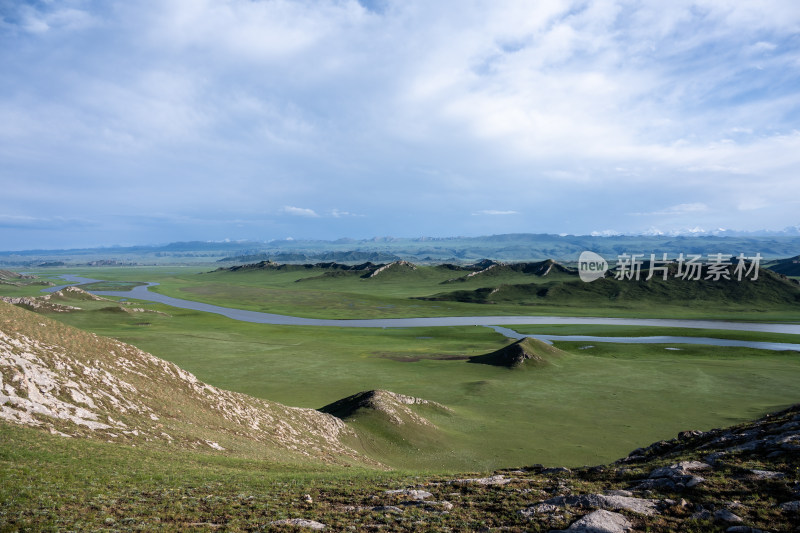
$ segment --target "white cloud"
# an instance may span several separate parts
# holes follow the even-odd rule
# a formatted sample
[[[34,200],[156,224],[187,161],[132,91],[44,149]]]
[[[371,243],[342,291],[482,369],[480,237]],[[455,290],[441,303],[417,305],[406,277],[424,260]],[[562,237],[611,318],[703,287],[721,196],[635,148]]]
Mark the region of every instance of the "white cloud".
[[[362,217],[365,215],[361,215],[345,211],[343,211],[336,209],[332,209],[330,212],[330,216],[335,217],[333,218],[352,217]]]
[[[695,202],[693,203],[686,203],[674,205],[663,209],[650,212],[641,213],[639,212],[631,214],[639,216],[677,216],[702,213],[709,211],[709,207],[705,204],[700,202]]]
[[[772,0],[757,3],[722,0],[676,0],[670,3],[617,0],[468,1],[381,0],[380,9],[367,10],[354,0],[324,1],[179,0],[142,2],[65,0],[16,6],[0,23],[0,153],[5,200],[36,219],[53,208],[36,191],[49,190],[53,198],[72,198],[76,193],[116,198],[122,211],[145,205],[164,211],[182,197],[181,213],[194,221],[217,209],[216,220],[232,220],[230,213],[276,213],[329,220],[325,232],[370,231],[387,234],[415,231],[411,226],[459,235],[462,227],[507,232],[533,220],[533,214],[478,208],[538,201],[537,219],[554,225],[545,231],[585,233],[610,209],[628,218],[613,224],[662,224],[645,216],[675,216],[685,225],[732,226],[742,211],[763,217],[746,223],[763,227],[796,224],[800,134],[794,130],[800,107],[799,46],[794,36],[800,23],[800,3]],[[383,227],[359,225],[356,213],[365,213]],[[567,217],[560,216],[565,201],[581,205]],[[348,210],[294,207],[296,203],[315,206],[346,205]],[[293,233],[295,229],[279,228],[274,235]]]
[[[295,216],[309,217],[314,218],[318,218],[319,216],[314,210],[310,209],[291,206],[285,206],[281,209],[283,213]]]
[[[94,225],[94,223],[85,219],[59,216],[41,217],[36,217],[24,215],[16,215],[0,214],[0,228],[17,229],[54,230],[61,228],[88,227]]]
[[[52,30],[74,31],[87,29],[98,22],[88,11],[65,6],[58,6],[53,10],[40,9],[27,4],[23,4],[18,7],[17,15],[22,22],[21,26],[28,32],[35,34],[43,34]]]
[[[745,198],[742,198],[736,206],[738,210],[743,211],[752,211],[765,208],[770,206],[770,202],[761,197],[757,195],[753,195]]]
[[[513,215],[518,214],[518,211],[508,210],[480,210],[472,213],[473,216],[478,215],[487,215],[496,216]]]
[[[759,54],[764,53],[771,52],[777,49],[778,47],[776,44],[768,42],[763,41],[759,41],[748,48],[749,52],[755,54]]]
[[[623,233],[616,230],[609,229],[604,230],[594,231],[590,233],[591,236],[600,237],[609,237],[621,235]]]
[[[212,54],[210,61],[228,60],[252,62],[271,62],[296,56],[317,46],[351,25],[357,25],[366,18],[364,10],[354,2],[296,2],[289,0],[274,0],[267,2],[257,2],[237,0],[222,2],[207,0],[175,0],[156,7],[158,16],[153,18],[155,23],[148,35],[154,42],[170,46],[175,51],[198,49]]]

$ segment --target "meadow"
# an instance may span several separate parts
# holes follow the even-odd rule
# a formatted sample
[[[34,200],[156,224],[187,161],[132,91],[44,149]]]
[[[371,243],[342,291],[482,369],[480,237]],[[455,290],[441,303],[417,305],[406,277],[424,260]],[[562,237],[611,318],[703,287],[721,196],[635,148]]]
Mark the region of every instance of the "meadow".
[[[404,433],[371,416],[363,415],[349,422],[361,429],[373,457],[395,468],[431,471],[482,470],[532,463],[573,466],[608,462],[641,445],[691,429],[704,430],[746,420],[798,401],[796,382],[800,382],[800,360],[796,353],[693,345],[637,345],[601,343],[586,349],[587,343],[560,342],[555,345],[566,353],[543,366],[515,369],[468,363],[467,358],[496,350],[512,341],[486,327],[450,327],[371,329],[298,327],[242,323],[212,315],[143,302],[134,304],[160,313],[119,313],[106,302],[82,302],[85,311],[53,316],[70,325],[127,342],[177,364],[212,385],[295,406],[318,408],[363,390],[384,389],[441,403],[453,411],[425,413],[437,428]],[[298,272],[204,272],[175,269],[97,269],[69,272],[112,281],[159,281],[161,291],[180,297],[263,310],[334,317],[403,316],[407,314],[500,314],[501,306],[448,302],[441,307],[407,297],[441,290],[442,277],[454,275],[435,268],[410,272],[412,276],[363,279],[354,276],[320,277],[320,272],[302,272],[302,276],[317,278],[298,282]],[[690,335],[800,343],[795,335],[665,328],[577,326],[517,326],[518,331],[528,333],[619,335]],[[531,307],[507,306],[508,314],[532,313]],[[764,309],[758,316],[789,316],[781,310]],[[585,314],[609,315],[608,309],[582,309]],[[674,311],[655,308],[650,314],[671,317]],[[518,274],[506,274],[504,281],[519,279]],[[565,314],[562,309],[547,309],[553,314]]]

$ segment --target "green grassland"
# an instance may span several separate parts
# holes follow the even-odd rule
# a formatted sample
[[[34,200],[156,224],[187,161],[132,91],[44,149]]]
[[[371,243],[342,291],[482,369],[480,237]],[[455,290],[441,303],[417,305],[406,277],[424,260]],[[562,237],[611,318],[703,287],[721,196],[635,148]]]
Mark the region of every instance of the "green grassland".
[[[667,351],[663,345],[601,344],[587,351],[584,343],[556,343],[570,355],[535,368],[509,369],[467,363],[467,358],[495,351],[511,341],[485,327],[462,327],[387,329],[314,328],[243,323],[212,315],[143,302],[129,304],[156,312],[125,313],[113,302],[62,302],[84,308],[82,312],[52,314],[58,320],[98,334],[117,338],[179,365],[215,386],[290,405],[317,408],[361,391],[383,389],[439,402],[453,410],[450,414],[430,413],[437,430],[408,443],[380,421],[365,417],[357,423],[368,437],[372,455],[395,467],[446,470],[470,468],[488,469],[532,462],[573,465],[608,461],[642,444],[694,428],[704,429],[746,419],[799,400],[794,384],[800,381],[800,361],[796,354],[737,348],[683,345],[680,351]],[[581,308],[423,301],[411,297],[430,296],[451,288],[462,291],[489,283],[510,286],[523,282],[543,285],[566,282],[505,269],[483,279],[479,276],[445,284],[470,272],[438,266],[393,272],[365,280],[357,273],[302,268],[202,272],[195,268],[112,268],[69,271],[73,274],[108,280],[103,289],[124,286],[130,282],[158,281],[162,292],[179,297],[244,308],[297,315],[333,317],[427,316],[467,314],[562,314],[750,318],[789,320],[799,315],[784,303],[749,314],[724,312],[713,302],[692,311],[644,304],[626,311],[608,306]],[[796,336],[745,332],[593,326],[518,326],[519,332],[563,334],[711,336],[747,340],[798,342]],[[42,288],[30,284],[30,296]]]
[[[395,472],[259,460],[245,454],[184,451],[53,437],[38,430],[0,424],[0,530],[125,529],[214,529],[247,530],[266,527],[270,520],[295,517],[320,519],[336,530],[355,524],[352,514],[344,516],[340,508],[355,499],[363,501],[387,487],[414,484],[414,478],[463,471],[486,471],[535,463],[574,466],[608,463],[639,447],[690,429],[706,430],[745,421],[800,401],[800,358],[797,353],[694,345],[643,345],[610,343],[556,342],[563,355],[514,369],[470,363],[468,358],[496,351],[512,342],[487,327],[388,328],[384,329],[324,328],[254,324],[148,302],[93,301],[71,295],[53,301],[83,308],[72,313],[48,313],[49,317],[77,328],[124,341],[184,368],[211,385],[292,406],[319,408],[361,391],[382,389],[437,402],[449,410],[422,407],[417,411],[433,425],[391,425],[377,412],[361,411],[347,421],[357,432],[351,446],[392,468]],[[720,300],[658,306],[652,299],[615,306],[597,300],[585,308],[575,303],[526,305],[513,301],[498,304],[419,300],[446,292],[525,284],[567,284],[572,282],[506,270],[483,280],[477,276],[461,282],[442,283],[465,273],[440,267],[425,267],[368,279],[346,273],[330,276],[324,269],[229,272],[170,267],[89,269],[47,272],[48,278],[63,272],[109,281],[104,288],[117,288],[133,282],[157,281],[161,292],[172,296],[249,309],[325,318],[509,314],[543,314],[797,321],[800,311],[782,299],[770,304],[765,291],[754,302],[720,306]],[[515,532],[528,529],[516,513],[525,497],[489,489],[463,490],[471,503],[449,515],[356,516],[391,530],[447,527],[465,531],[510,524]],[[746,340],[800,342],[795,335],[668,328],[593,326],[516,326],[522,333],[709,336]],[[0,285],[0,295],[39,295],[42,286],[31,280],[29,285]],[[301,503],[304,493],[312,494],[315,505]]]
[[[363,419],[356,424],[370,437],[367,446],[372,456],[394,467],[440,471],[491,468],[531,463],[579,465],[609,461],[649,441],[670,437],[685,429],[703,429],[743,420],[798,401],[796,384],[800,379],[800,359],[794,354],[749,349],[683,345],[681,351],[669,351],[658,345],[602,344],[591,350],[579,349],[587,343],[556,343],[569,354],[546,365],[514,370],[467,363],[466,358],[494,351],[511,342],[487,327],[470,327],[366,329],[279,326],[244,323],[207,314],[152,304],[132,304],[163,313],[129,313],[114,311],[111,303],[74,301],[72,305],[85,306],[87,311],[50,315],[79,328],[125,341],[185,368],[212,385],[295,406],[317,408],[360,391],[382,389],[436,401],[452,409],[451,413],[430,413],[430,419],[438,429],[404,442],[404,437],[378,420]]]

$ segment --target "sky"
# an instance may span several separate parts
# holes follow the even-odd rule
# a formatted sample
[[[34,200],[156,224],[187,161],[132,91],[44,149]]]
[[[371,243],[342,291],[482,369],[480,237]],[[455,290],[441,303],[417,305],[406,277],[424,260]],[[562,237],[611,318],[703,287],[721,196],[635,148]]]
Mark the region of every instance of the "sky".
[[[800,225],[800,3],[795,0],[630,1],[626,0],[0,0],[0,250],[164,243],[183,240],[253,240],[486,235],[508,233],[667,232],[721,228],[748,231]]]

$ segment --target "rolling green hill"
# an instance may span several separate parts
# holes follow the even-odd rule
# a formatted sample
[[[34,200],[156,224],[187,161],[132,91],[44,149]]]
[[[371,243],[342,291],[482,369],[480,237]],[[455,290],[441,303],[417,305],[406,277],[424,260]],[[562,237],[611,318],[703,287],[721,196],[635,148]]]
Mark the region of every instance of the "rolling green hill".
[[[745,279],[739,281],[735,279],[679,279],[670,275],[666,281],[657,276],[647,281],[645,270],[639,280],[618,280],[610,276],[588,283],[577,280],[558,281],[543,283],[496,284],[471,290],[456,290],[420,298],[431,301],[451,301],[486,304],[553,305],[577,307],[617,306],[640,307],[665,305],[670,306],[728,306],[742,308],[782,308],[797,309],[800,304],[800,284],[784,276],[761,268],[757,280]]]
[[[772,271],[782,275],[796,277],[800,276],[800,255],[786,259],[782,259],[769,264],[767,268]]]

